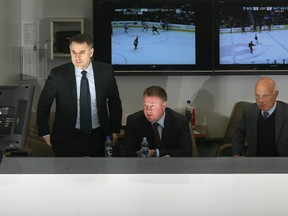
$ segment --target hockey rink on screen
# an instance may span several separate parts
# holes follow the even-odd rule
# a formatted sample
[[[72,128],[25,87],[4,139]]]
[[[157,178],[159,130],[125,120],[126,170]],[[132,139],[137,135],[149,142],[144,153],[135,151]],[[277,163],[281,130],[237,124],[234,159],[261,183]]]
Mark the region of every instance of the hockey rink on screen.
[[[255,32],[237,33],[232,33],[220,34],[220,64],[283,64],[283,58],[285,64],[288,64],[288,30],[272,30],[270,31]],[[251,54],[248,44],[251,40],[255,46],[253,46],[253,51]],[[258,38],[258,44],[255,39],[256,34]]]
[[[195,64],[195,32],[190,32],[178,31],[158,29],[159,34],[155,33],[153,34],[150,27],[147,32],[142,32],[143,28],[129,28],[127,33],[125,33],[124,28],[114,28],[112,38],[112,63],[115,64],[184,64]],[[134,50],[134,40],[138,35],[139,39],[138,48]]]

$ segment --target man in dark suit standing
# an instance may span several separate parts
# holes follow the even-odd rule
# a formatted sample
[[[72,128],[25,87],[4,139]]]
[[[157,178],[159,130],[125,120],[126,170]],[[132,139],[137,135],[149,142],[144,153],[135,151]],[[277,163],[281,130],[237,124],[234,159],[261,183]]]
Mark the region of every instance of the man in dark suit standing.
[[[113,70],[111,65],[103,63],[91,61],[94,52],[92,38],[86,34],[79,34],[72,37],[69,45],[72,62],[58,66],[52,69],[39,98],[37,110],[37,122],[39,134],[49,146],[51,146],[57,156],[68,157],[92,156],[93,157],[104,156],[104,148],[105,136],[112,135],[113,142],[117,142],[117,134],[120,130],[122,115],[122,107],[117,84],[113,74]],[[51,106],[55,98],[56,106],[55,118],[52,131],[50,132],[48,124]],[[87,119],[83,119],[85,115]],[[84,98],[86,102],[83,102]]]
[[[192,140],[189,128],[189,123],[186,117],[174,111],[167,107],[167,95],[164,89],[158,86],[151,86],[146,89],[143,94],[143,110],[137,112],[129,116],[128,115],[124,138],[124,144],[129,156],[141,157],[141,144],[143,137],[146,137],[149,144],[149,148],[148,157],[160,157],[164,156],[179,157],[183,157],[192,156]],[[157,129],[157,133],[155,133]]]
[[[243,114],[238,124],[235,129],[234,137],[232,141],[233,153],[234,156],[246,155],[249,156],[267,157],[288,156],[288,106],[285,102],[277,101],[278,92],[275,81],[268,77],[263,77],[257,81],[255,88],[255,96],[256,102],[244,108]],[[247,140],[248,148],[246,152],[245,148],[245,143]]]

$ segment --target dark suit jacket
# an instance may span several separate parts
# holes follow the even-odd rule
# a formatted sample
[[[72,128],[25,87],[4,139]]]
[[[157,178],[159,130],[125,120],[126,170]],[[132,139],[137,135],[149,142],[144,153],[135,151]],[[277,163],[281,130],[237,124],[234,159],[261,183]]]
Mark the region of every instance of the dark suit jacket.
[[[56,99],[56,108],[55,119],[51,136],[51,140],[54,152],[60,154],[64,153],[72,140],[77,118],[77,98],[76,79],[74,66],[71,62],[52,69],[39,98],[37,110],[37,121],[39,136],[50,134],[48,123],[49,119],[50,109],[54,99]],[[121,127],[122,111],[121,101],[119,97],[119,93],[116,81],[113,74],[112,66],[104,63],[96,62],[92,62],[95,82],[97,103],[98,115],[99,122],[104,131],[105,135],[109,135],[113,132],[119,132]]]
[[[164,122],[164,127],[162,133],[161,146],[159,150],[161,156],[169,155],[173,157],[179,157],[192,156],[192,141],[189,128],[189,123],[187,119],[182,115],[166,107],[166,114]],[[150,149],[157,149],[154,143],[153,132],[153,128],[150,122],[146,118],[143,111],[139,111],[127,117],[127,124],[125,128],[124,140],[124,144],[130,156],[136,156],[136,151],[140,150],[141,144],[143,137],[147,137]]]
[[[247,156],[256,156],[257,144],[257,125],[258,117],[260,113],[260,109],[258,108],[256,103],[247,105],[244,110],[243,114],[235,130],[234,137],[232,141],[233,154],[241,154],[244,148],[244,144],[247,138],[248,147]],[[275,139],[278,152],[280,156],[288,156],[288,106],[285,102],[277,101],[275,112],[275,131],[276,135]]]

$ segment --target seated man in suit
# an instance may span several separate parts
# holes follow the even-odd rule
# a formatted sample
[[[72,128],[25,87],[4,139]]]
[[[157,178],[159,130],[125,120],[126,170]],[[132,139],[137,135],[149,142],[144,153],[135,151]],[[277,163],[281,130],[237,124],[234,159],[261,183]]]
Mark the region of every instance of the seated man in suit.
[[[238,124],[235,129],[234,137],[232,141],[233,155],[238,156],[247,154],[247,156],[269,157],[288,156],[288,106],[285,102],[277,101],[278,92],[275,81],[268,77],[263,77],[257,81],[255,88],[255,96],[256,102],[244,108],[243,114]],[[247,152],[244,152],[244,144],[247,139],[248,147]]]
[[[125,131],[124,140],[124,144],[129,156],[141,157],[141,144],[143,137],[146,137],[149,144],[149,148],[148,157],[160,157],[164,156],[179,157],[183,157],[192,156],[192,140],[189,128],[189,123],[186,117],[174,111],[167,107],[167,94],[165,90],[158,86],[151,86],[146,89],[143,94],[143,110],[137,112],[129,116],[128,115]],[[154,131],[153,124],[158,122]],[[156,132],[157,129],[158,135]]]

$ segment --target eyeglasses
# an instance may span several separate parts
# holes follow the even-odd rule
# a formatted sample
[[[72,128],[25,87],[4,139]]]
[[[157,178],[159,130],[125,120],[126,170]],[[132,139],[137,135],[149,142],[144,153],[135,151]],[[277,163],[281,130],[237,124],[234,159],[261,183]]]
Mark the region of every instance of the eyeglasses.
[[[274,93],[273,95],[263,94],[265,95],[260,96],[262,95],[255,95],[255,99],[258,100],[262,99],[261,98],[265,100],[267,100],[274,96]]]
[[[152,103],[146,104],[144,102],[143,107],[145,110],[149,110],[147,109],[151,110],[154,110],[160,107],[160,104],[156,103]]]

